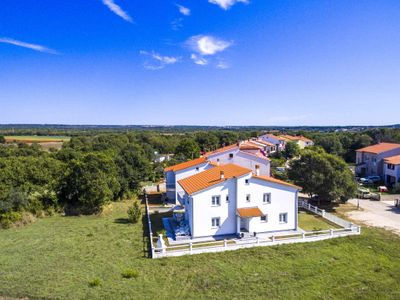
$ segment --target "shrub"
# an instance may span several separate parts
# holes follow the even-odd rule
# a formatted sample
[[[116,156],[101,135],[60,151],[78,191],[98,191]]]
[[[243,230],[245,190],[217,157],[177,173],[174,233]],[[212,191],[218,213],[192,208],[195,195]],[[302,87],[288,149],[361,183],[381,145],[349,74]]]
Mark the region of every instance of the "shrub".
[[[126,269],[125,271],[121,273],[122,277],[127,279],[136,278],[139,276],[138,270],[137,272],[135,269]]]
[[[137,223],[140,219],[142,215],[142,208],[140,203],[138,200],[134,200],[133,205],[129,208],[127,212],[128,214],[128,218],[131,223]]]
[[[96,278],[90,281],[89,282],[89,286],[92,287],[96,287],[101,285],[101,283],[100,279]]]
[[[22,214],[19,212],[8,212],[6,213],[0,213],[0,227],[3,228],[10,228],[12,224],[22,220]]]

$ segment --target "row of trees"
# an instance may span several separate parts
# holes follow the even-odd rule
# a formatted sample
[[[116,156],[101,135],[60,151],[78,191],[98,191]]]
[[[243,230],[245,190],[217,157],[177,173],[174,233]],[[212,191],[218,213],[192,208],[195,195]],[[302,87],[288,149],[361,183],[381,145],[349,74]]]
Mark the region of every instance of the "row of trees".
[[[103,135],[95,137],[75,137],[58,152],[44,152],[37,145],[29,146],[21,144],[17,147],[0,147],[0,223],[6,226],[13,222],[18,221],[27,212],[34,214],[51,213],[57,211],[64,211],[68,214],[90,214],[99,212],[106,203],[129,197],[138,192],[143,181],[154,179],[151,155],[142,148],[135,136],[120,134],[116,135]]]

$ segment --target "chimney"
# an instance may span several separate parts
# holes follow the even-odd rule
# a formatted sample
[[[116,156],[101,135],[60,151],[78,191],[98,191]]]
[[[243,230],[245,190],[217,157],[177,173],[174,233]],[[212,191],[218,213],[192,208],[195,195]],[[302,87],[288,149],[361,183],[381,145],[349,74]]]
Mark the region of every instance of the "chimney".
[[[256,176],[260,176],[260,167],[257,163],[257,165],[255,165],[255,170]]]
[[[222,181],[225,177],[224,176],[224,171],[220,171],[220,178]]]
[[[220,166],[220,160],[221,159],[217,158],[217,166]]]

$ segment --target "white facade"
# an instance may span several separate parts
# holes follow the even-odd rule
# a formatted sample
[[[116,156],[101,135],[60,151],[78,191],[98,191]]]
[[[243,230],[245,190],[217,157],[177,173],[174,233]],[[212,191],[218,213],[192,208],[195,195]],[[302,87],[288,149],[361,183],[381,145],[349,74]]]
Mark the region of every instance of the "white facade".
[[[242,232],[254,233],[269,232],[275,232],[291,230],[297,230],[297,196],[298,188],[266,181],[253,176],[252,172],[237,178],[231,178],[218,184],[200,191],[191,195],[185,194],[185,217],[189,224],[192,238],[219,235],[236,235]],[[262,212],[263,216],[248,217],[239,217],[237,210],[239,208],[259,208]],[[219,196],[219,205],[213,204],[213,197]],[[213,219],[219,218],[218,226],[213,226]],[[270,203],[263,201],[269,197],[263,195],[269,195]],[[285,219],[285,223],[281,220]]]
[[[384,166],[384,180],[386,185],[390,186],[394,186],[400,184],[400,164],[394,164],[386,163],[385,161]]]
[[[253,170],[255,173],[255,166],[258,165],[260,166],[260,175],[270,176],[270,160],[266,157],[260,157],[256,154],[259,150],[253,152],[249,151],[241,151],[238,147],[226,151],[217,153],[207,156],[208,160],[222,165],[227,164],[234,164]]]
[[[285,148],[286,143],[285,140],[271,134],[263,134],[265,135],[261,135],[259,138],[265,141],[273,144],[276,145],[278,151],[283,151]]]
[[[356,174],[360,176],[371,176],[375,175],[383,177],[385,176],[384,159],[397,155],[400,155],[400,146],[399,148],[386,151],[378,153],[373,153],[361,151],[356,151]]]

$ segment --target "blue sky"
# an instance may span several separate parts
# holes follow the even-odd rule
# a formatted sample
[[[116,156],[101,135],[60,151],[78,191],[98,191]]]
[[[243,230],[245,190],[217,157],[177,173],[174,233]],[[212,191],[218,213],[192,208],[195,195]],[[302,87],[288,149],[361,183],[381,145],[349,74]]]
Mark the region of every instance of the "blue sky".
[[[96,0],[75,1],[32,0],[2,0],[0,12],[0,87],[1,123],[113,124],[212,125],[373,125],[400,123],[400,1],[336,0],[293,1],[275,0]]]

